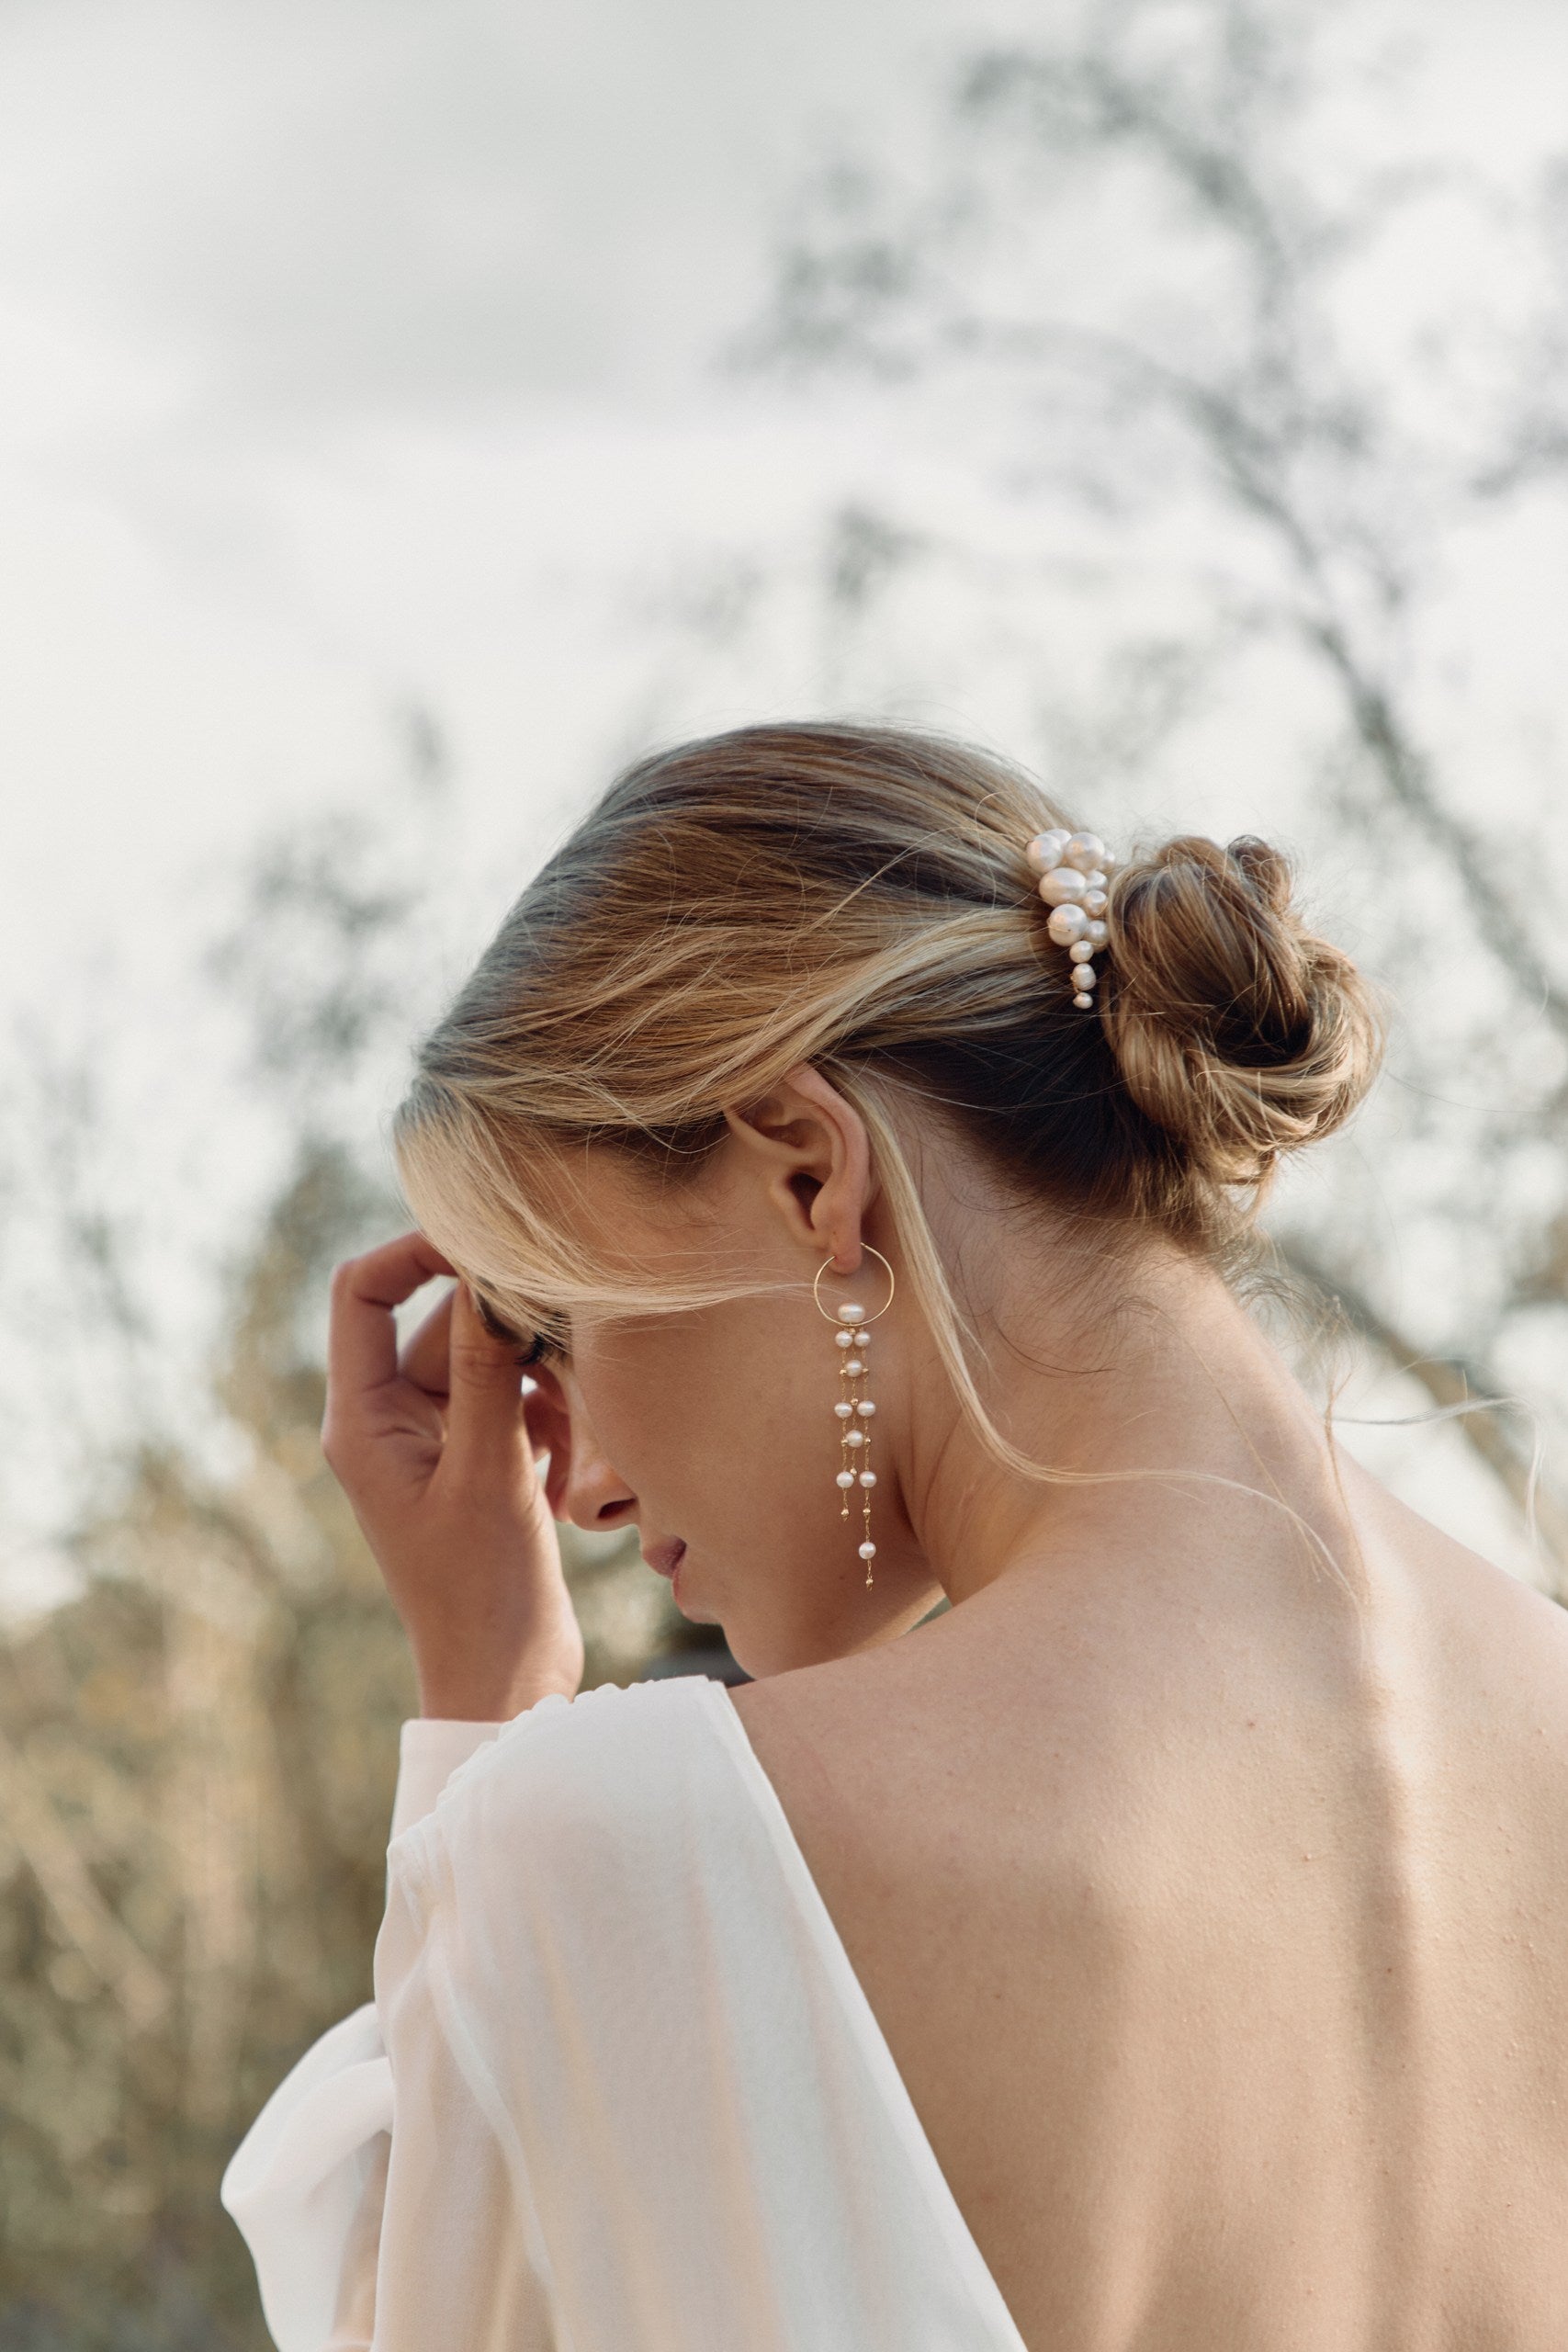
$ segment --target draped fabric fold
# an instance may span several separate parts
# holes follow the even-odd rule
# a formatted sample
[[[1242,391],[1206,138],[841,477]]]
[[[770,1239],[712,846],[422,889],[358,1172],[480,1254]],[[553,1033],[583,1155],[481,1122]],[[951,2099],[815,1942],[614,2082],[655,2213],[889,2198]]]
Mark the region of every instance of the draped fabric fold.
[[[278,2086],[230,2165],[223,2199],[251,2245],[278,2352],[1022,2352],[1021,2340],[953,2200],[840,1943],[723,1687],[695,1676],[547,1699],[502,1728],[405,1740],[404,1776],[431,1785],[400,1800],[371,2005],[332,2029]]]

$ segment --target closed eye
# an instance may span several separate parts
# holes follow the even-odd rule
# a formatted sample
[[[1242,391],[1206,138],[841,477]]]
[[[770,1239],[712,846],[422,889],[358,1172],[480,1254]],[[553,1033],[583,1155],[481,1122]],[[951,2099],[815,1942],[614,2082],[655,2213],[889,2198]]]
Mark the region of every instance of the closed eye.
[[[525,1369],[560,1358],[566,1351],[564,1347],[547,1329],[539,1326],[526,1338],[507,1322],[483,1296],[475,1295],[481,1322],[491,1336],[513,1347],[518,1352],[518,1362]]]

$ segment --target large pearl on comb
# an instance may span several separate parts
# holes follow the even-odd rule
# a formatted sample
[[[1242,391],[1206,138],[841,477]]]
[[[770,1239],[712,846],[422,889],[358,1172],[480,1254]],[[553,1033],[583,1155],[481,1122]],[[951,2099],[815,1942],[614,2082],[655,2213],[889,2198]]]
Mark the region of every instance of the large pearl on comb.
[[[1070,835],[1059,854],[1061,864],[1087,875],[1102,866],[1107,854],[1105,844],[1099,836],[1088,832]]]
[[[1048,872],[1061,862],[1062,853],[1072,837],[1066,830],[1055,829],[1039,834],[1028,842],[1025,853],[1028,861],[1038,874]]]
[[[1040,896],[1049,906],[1059,907],[1080,900],[1086,896],[1089,886],[1083,874],[1066,865],[1059,865],[1042,876],[1038,887]]]
[[[1054,943],[1060,946],[1068,947],[1086,937],[1090,928],[1089,918],[1081,907],[1076,904],[1067,903],[1055,906],[1046,926],[1048,934]]]

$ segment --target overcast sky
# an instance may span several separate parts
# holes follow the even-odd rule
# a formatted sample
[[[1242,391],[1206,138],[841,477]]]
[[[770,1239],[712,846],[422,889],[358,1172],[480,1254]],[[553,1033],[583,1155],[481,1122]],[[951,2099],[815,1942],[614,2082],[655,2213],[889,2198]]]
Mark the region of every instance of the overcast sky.
[[[0,17],[0,724],[7,850],[0,873],[0,984],[16,998],[61,985],[93,939],[146,957],[182,944],[205,859],[313,796],[377,787],[409,702],[437,711],[473,802],[555,814],[626,741],[639,649],[607,582],[713,534],[784,528],[812,503],[931,459],[863,435],[853,416],[728,389],[713,378],[712,356],[756,301],[768,244],[811,155],[836,136],[897,141],[919,78],[961,39],[1005,26],[1007,11],[962,0],[793,0],[788,9],[695,0],[581,0],[572,9],[395,0],[11,0]],[[1403,17],[1427,42],[1418,96],[1435,143],[1517,172],[1559,137],[1568,29],[1551,0],[1446,1]],[[1046,28],[1068,19],[1050,0],[1014,20]],[[791,684],[812,699],[811,657]]]
[[[22,0],[0,15],[0,762],[8,808],[1,931],[12,988],[26,986],[71,933],[141,916],[210,842],[237,839],[261,812],[374,779],[389,757],[390,718],[411,697],[435,704],[475,775],[532,791],[586,731],[570,701],[609,713],[620,690],[592,606],[572,594],[657,537],[789,495],[795,462],[706,381],[715,350],[756,299],[760,259],[812,138],[865,117],[940,18],[942,0],[794,0],[790,9],[626,0],[504,9],[464,0]]]
[[[788,8],[705,0],[579,0],[572,8],[398,0],[6,0],[0,34],[0,1011],[59,1000],[109,1026],[174,1007],[229,866],[260,828],[333,797],[371,806],[399,759],[409,708],[429,708],[448,741],[472,854],[495,861],[491,912],[522,882],[522,862],[649,726],[726,723],[757,713],[735,674],[682,700],[659,671],[660,606],[696,552],[788,542],[839,497],[871,494],[953,517],[976,493],[960,449],[896,432],[861,403],[736,384],[714,361],[760,300],[769,252],[812,161],[838,140],[902,153],[919,119],[919,93],[960,43],[1001,29],[1065,28],[1066,0],[792,0]],[[1555,0],[1382,0],[1347,16],[1409,41],[1414,61],[1387,137],[1472,162],[1517,191],[1568,138],[1568,17]],[[1488,653],[1556,689],[1559,599],[1496,600],[1481,566],[1471,601]],[[1005,648],[927,715],[1007,741],[1019,699]],[[833,650],[808,638],[779,653],[756,692],[786,710],[833,700]],[[98,1007],[104,956],[130,974],[130,993]],[[1208,823],[1201,763],[1182,817]],[[1284,734],[1292,714],[1268,704],[1261,723]]]

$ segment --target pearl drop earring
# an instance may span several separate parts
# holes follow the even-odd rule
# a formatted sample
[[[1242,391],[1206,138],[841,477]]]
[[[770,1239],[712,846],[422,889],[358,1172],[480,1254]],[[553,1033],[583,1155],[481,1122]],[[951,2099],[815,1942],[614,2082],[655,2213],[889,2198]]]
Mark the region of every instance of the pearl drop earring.
[[[823,1317],[836,1324],[835,1343],[840,1353],[839,1373],[845,1390],[832,1409],[840,1427],[840,1465],[835,1480],[843,1498],[840,1517],[849,1518],[851,1492],[859,1489],[862,1503],[863,1536],[857,1552],[866,1565],[865,1585],[873,1584],[872,1562],[877,1550],[871,1532],[871,1497],[878,1480],[871,1464],[873,1425],[877,1407],[863,1388],[869,1376],[868,1356],[871,1336],[867,1326],[885,1313],[892,1302],[897,1282],[888,1261],[868,1244],[862,1246],[885,1267],[890,1279],[887,1300],[870,1317],[862,1304],[846,1301],[832,1314],[821,1304],[820,1281],[834,1261],[829,1257],[818,1270],[814,1284],[814,1299]]]

